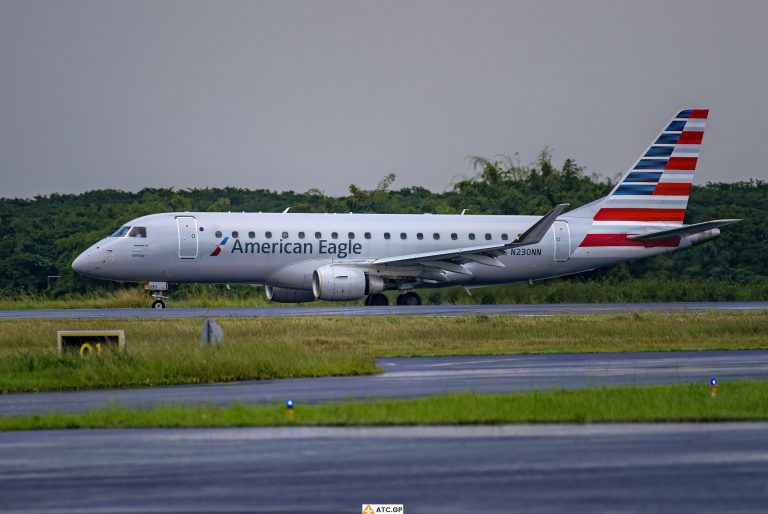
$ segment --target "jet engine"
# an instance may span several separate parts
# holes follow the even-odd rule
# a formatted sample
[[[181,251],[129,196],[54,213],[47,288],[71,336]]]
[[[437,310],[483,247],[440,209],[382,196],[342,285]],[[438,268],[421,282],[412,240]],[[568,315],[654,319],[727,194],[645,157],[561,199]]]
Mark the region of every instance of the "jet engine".
[[[377,276],[371,277],[361,269],[343,266],[325,265],[316,269],[313,274],[312,286],[315,299],[330,300],[355,300],[360,299],[367,295],[378,293],[384,290],[385,286],[383,279]]]
[[[310,302],[315,300],[315,296],[312,291],[277,287],[267,285],[265,288],[266,296],[269,301],[281,303],[295,303]]]

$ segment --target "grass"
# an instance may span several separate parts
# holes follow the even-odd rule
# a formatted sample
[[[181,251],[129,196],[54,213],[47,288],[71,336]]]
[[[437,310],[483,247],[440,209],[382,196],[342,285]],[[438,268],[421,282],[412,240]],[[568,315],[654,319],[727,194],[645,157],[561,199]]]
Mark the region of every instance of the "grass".
[[[421,291],[423,302],[430,304],[466,304],[489,303],[495,304],[636,302],[683,301],[749,301],[765,299],[768,295],[768,277],[754,277],[737,281],[727,278],[710,278],[704,279],[677,277],[673,280],[658,278],[627,278],[618,273],[613,278],[581,280],[575,277],[550,279],[533,284],[517,283],[478,289],[470,297],[462,287],[456,286]],[[9,287],[0,290],[0,309],[134,308],[147,308],[151,302],[148,292],[144,291],[143,286],[123,284],[112,290],[100,289],[84,292],[66,292],[55,289],[44,291],[20,290]],[[280,306],[267,301],[263,286],[248,284],[233,284],[229,287],[219,284],[174,284],[170,292],[169,307],[233,307]],[[318,302],[306,305],[361,305],[362,301],[340,302]],[[387,293],[393,305],[396,293],[391,291]]]
[[[0,310],[72,309],[95,308],[148,308],[153,300],[148,292],[141,287],[132,287],[113,291],[97,291],[90,293],[78,293],[56,298],[43,294],[28,293],[7,297],[0,296]],[[192,307],[203,308],[226,307],[278,307],[282,305],[268,301],[261,286],[233,285],[231,292],[218,286],[188,285],[185,291],[170,291],[168,303],[168,307]],[[289,304],[293,306],[353,305],[361,305],[362,301],[344,302],[333,302],[317,301],[310,304]],[[394,305],[394,294],[390,301]]]
[[[609,315],[534,317],[497,316],[433,317],[392,317],[219,319],[225,334],[224,344],[213,348],[201,348],[197,343],[203,319],[55,320],[0,320],[0,392],[11,392],[170,385],[288,377],[369,374],[378,372],[373,361],[376,357],[571,352],[602,352],[741,349],[768,349],[768,312],[754,313],[655,314],[645,313]],[[56,330],[125,329],[127,352],[81,358],[76,355],[59,356],[56,352]]]
[[[444,395],[421,399],[334,403],[315,405],[297,405],[290,421],[283,405],[260,405],[236,404],[224,407],[206,405],[186,406],[163,406],[145,410],[127,409],[117,405],[105,409],[73,414],[52,413],[32,416],[0,418],[0,430],[111,428],[154,428],[297,425],[321,426],[488,424],[525,423],[575,423],[768,420],[768,381],[738,381],[719,386],[717,397],[711,397],[707,384],[637,387],[618,387],[495,395],[463,394]]]

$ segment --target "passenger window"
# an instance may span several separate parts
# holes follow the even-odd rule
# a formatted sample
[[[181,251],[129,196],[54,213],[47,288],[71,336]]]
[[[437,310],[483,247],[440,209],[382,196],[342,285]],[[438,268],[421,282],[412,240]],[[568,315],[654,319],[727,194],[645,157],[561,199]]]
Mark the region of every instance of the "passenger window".
[[[417,233],[417,239],[419,240],[423,240],[423,234],[421,233]]]
[[[440,238],[440,234],[438,233],[433,233],[433,239],[435,240],[439,240]]]
[[[248,237],[251,239],[254,239],[255,237],[255,232],[251,231],[248,233]]]
[[[322,237],[322,236],[321,232],[315,232],[315,238],[317,239],[321,239]]]
[[[123,226],[113,233],[112,233],[110,237],[123,237],[129,232],[130,228],[129,226]]]
[[[282,238],[284,239],[288,239],[289,235],[287,231],[283,231],[281,235]]]
[[[369,232],[365,232],[364,236],[366,240],[367,239],[371,239],[371,233]]]
[[[452,233],[451,235],[451,239],[453,240],[457,240],[458,238],[457,234],[456,233]]]
[[[239,233],[236,231],[232,231],[232,236],[233,238],[237,238],[239,237]]]
[[[273,236],[272,235],[271,231],[267,231],[266,233],[265,231],[265,236],[268,240],[269,239]]]
[[[475,240],[475,235],[474,233],[470,233],[468,236],[470,240]]]
[[[400,233],[400,237],[403,241],[404,240],[407,238],[407,234],[405,233]]]
[[[485,235],[485,239],[487,240],[491,240],[492,237],[490,233],[486,233]]]
[[[215,237],[217,238],[221,238],[222,236],[222,232],[220,231],[216,231],[215,233]]]
[[[338,237],[338,233],[336,232],[332,232],[331,236],[333,239],[337,239]]]
[[[135,237],[146,238],[146,228],[137,226],[132,228],[129,234],[129,237]]]
[[[298,234],[299,239],[304,239],[305,237],[305,233],[302,231],[301,230]]]
[[[390,233],[386,232],[384,234],[384,238],[387,240],[391,239],[390,238]]]
[[[505,241],[508,240],[508,234],[505,233],[501,235],[501,239]]]

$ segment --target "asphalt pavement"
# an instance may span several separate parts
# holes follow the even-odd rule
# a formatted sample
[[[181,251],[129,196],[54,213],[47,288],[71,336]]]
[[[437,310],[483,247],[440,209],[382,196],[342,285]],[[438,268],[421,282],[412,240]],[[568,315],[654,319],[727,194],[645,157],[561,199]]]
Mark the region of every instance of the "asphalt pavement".
[[[108,406],[113,401],[129,407],[146,408],[160,404],[190,404],[207,403],[225,405],[234,402],[261,403],[282,402],[289,398],[299,403],[312,403],[350,399],[419,397],[452,392],[472,392],[491,393],[617,385],[639,385],[700,382],[705,385],[713,375],[722,383],[738,379],[768,379],[768,351],[749,351],[730,351],[564,354],[393,358],[379,359],[376,364],[384,370],[382,375],[342,377],[285,379],[183,386],[90,391],[25,393],[0,395],[0,416],[13,416],[54,411],[73,412]]]
[[[238,308],[97,309],[8,310],[0,310],[0,319],[87,319],[168,318],[245,317],[253,318],[323,316],[342,317],[404,315],[447,316],[478,315],[512,315],[535,316],[566,314],[598,314],[632,312],[701,312],[716,311],[727,312],[768,311],[768,301],[758,302],[694,302],[551,304],[509,305],[435,305],[378,307],[354,306],[293,306]]]
[[[365,503],[403,503],[407,514],[529,513],[672,512],[683,514],[765,512],[768,498],[768,423],[710,423],[704,424],[562,425],[446,427],[312,428],[308,427],[159,430],[92,430],[0,433],[0,510],[6,514],[40,512],[53,514],[154,512],[171,513],[360,513]]]

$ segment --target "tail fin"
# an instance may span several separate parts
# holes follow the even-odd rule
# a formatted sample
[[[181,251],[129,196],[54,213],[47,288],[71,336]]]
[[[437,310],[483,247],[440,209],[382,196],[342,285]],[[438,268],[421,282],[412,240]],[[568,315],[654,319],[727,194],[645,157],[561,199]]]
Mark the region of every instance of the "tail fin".
[[[594,221],[617,222],[651,222],[669,224],[682,224],[685,213],[708,114],[708,109],[685,109],[676,115],[623,177],[608,196],[590,204],[581,209],[574,210],[569,215],[592,215]]]

